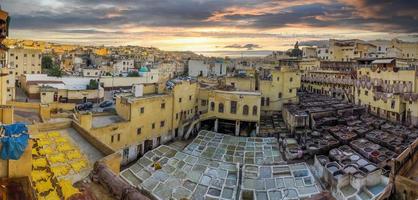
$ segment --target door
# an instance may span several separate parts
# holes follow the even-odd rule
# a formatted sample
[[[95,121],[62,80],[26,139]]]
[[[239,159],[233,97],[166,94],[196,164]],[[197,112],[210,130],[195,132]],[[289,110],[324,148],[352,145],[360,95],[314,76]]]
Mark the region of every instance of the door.
[[[122,163],[124,163],[125,164],[129,162],[129,148],[125,148],[124,150],[123,148],[123,152]]]
[[[147,151],[152,150],[153,145],[153,141],[151,140],[145,140],[144,145],[144,153],[149,152]]]
[[[142,155],[142,144],[138,144],[140,145],[137,145],[137,158],[140,158]]]

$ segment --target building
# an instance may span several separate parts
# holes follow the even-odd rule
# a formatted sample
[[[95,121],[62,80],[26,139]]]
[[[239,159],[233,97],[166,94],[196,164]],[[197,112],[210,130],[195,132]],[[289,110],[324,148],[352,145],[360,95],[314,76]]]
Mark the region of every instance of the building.
[[[225,62],[221,61],[214,61],[194,60],[189,60],[188,63],[188,72],[189,76],[193,77],[204,76],[202,77],[215,76],[225,76],[226,74],[227,69],[227,65]]]
[[[417,71],[415,66],[409,67],[402,60],[392,59],[378,59],[371,62],[372,63],[357,70],[357,79],[355,83],[355,90],[354,94],[356,104],[366,106],[368,111],[376,115],[389,120],[404,123],[418,125],[418,113],[417,106],[418,92],[416,87],[418,78]]]
[[[340,40],[330,39],[329,42],[329,60],[332,61],[352,61],[356,59],[365,58],[370,57],[370,54],[376,52],[376,46],[370,43],[360,40],[356,39],[348,40]]]
[[[100,77],[102,72],[100,69],[94,68],[85,68],[81,69],[82,71],[82,76],[85,77]]]
[[[305,58],[316,58],[318,56],[317,52],[317,48],[315,47],[303,47],[302,50],[302,57]]]
[[[134,69],[135,68],[134,64],[134,60],[132,59],[122,59],[117,61],[113,64],[114,72],[112,73],[121,74],[125,74]]]
[[[18,47],[14,47],[9,49],[7,53],[8,65],[8,72],[9,74],[7,82],[7,100],[11,100],[15,99],[15,86],[20,84],[19,79],[20,76],[26,74],[41,74],[41,65],[42,55],[40,49],[31,49]]]
[[[29,49],[16,47],[14,48],[9,49],[8,54],[8,63],[10,71],[13,71],[13,74],[17,77],[24,74],[40,74],[41,72],[41,65],[42,55],[40,50],[36,49]]]
[[[317,57],[322,60],[328,60],[330,59],[329,48],[327,47],[318,47],[317,50]]]
[[[353,93],[354,89],[355,72],[357,64],[356,62],[348,62],[326,61],[321,61],[318,68],[313,68],[310,70],[305,71],[301,78],[302,82],[302,90],[320,94],[327,95],[351,102],[354,102],[354,97]]]
[[[104,96],[104,88],[99,85],[98,79],[94,78],[72,77],[62,77],[60,78],[47,76],[46,74],[37,74],[35,75],[29,74],[22,76],[20,80],[23,89],[29,98],[36,99],[40,99],[41,103],[63,102],[80,103],[89,101],[94,102],[99,102],[103,100]],[[92,81],[98,84],[96,86],[91,85]]]
[[[400,52],[402,57],[400,58],[407,59],[416,60],[418,57],[418,42],[408,42],[397,39],[395,39],[391,40],[392,49],[399,49]]]
[[[282,66],[284,67],[277,67],[270,69],[268,75],[261,78],[259,82],[259,86],[261,94],[261,110],[263,113],[270,114],[273,112],[281,111],[283,104],[290,103],[298,103],[297,91],[301,85],[301,79],[300,73],[297,67]]]

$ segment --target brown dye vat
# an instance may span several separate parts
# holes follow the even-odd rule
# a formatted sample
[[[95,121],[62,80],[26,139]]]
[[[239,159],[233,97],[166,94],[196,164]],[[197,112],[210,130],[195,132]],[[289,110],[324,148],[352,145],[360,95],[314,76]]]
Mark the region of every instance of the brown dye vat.
[[[377,151],[373,151],[373,153],[372,151],[370,155],[373,157],[378,157],[380,154],[381,153]]]

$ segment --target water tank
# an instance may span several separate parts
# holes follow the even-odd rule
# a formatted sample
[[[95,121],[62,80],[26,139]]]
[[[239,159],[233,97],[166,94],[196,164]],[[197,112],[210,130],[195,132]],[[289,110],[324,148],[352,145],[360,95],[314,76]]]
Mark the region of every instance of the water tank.
[[[143,96],[144,87],[143,84],[136,84],[132,86],[132,93],[133,93],[135,97],[139,97]]]

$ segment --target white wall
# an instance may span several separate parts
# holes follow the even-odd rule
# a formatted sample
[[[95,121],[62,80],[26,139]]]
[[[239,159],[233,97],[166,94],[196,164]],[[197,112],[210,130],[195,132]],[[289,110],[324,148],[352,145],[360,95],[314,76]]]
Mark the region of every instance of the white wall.
[[[196,77],[200,75],[200,74],[205,77],[207,77],[209,72],[209,64],[207,64],[203,61],[199,60],[189,60],[188,65],[188,75],[192,77]]]
[[[226,71],[227,65],[224,63],[215,63],[212,73],[216,75],[217,76],[224,76],[226,75]]]
[[[113,67],[114,67],[115,73],[125,73],[129,72],[133,67],[134,69],[134,60],[132,59],[124,59],[116,62]]]

